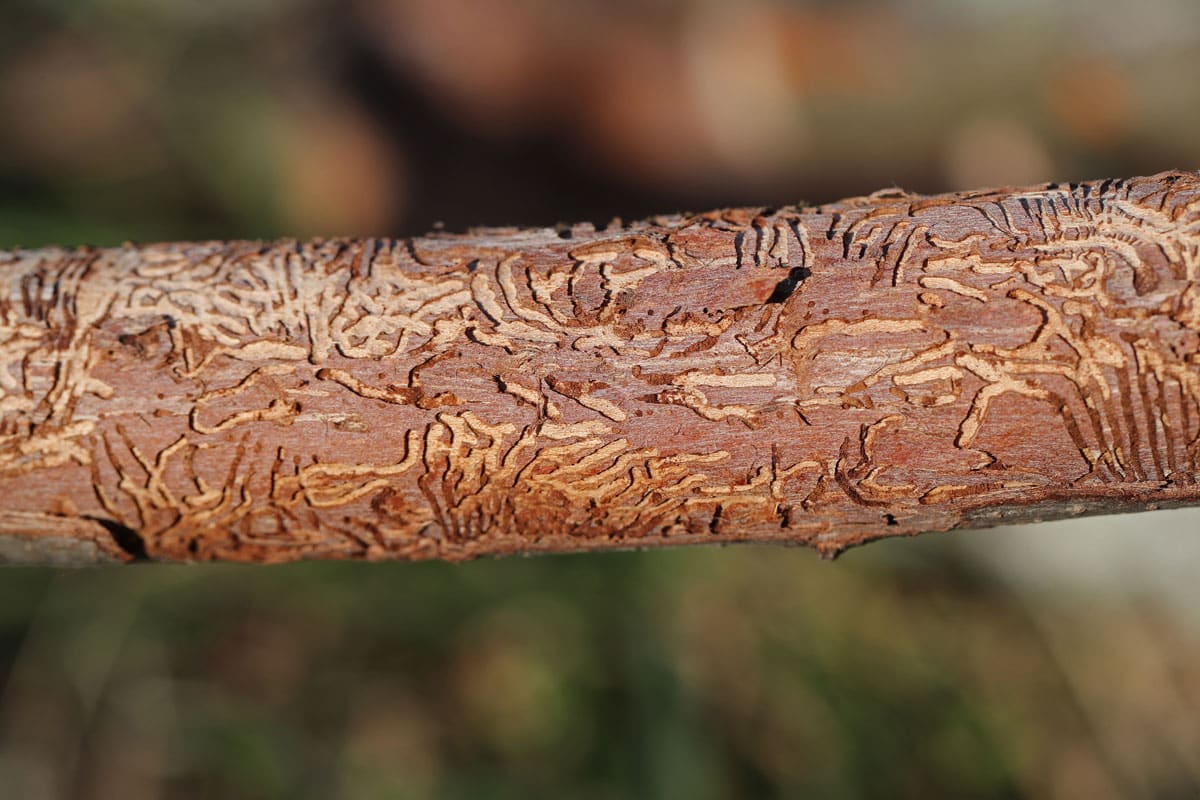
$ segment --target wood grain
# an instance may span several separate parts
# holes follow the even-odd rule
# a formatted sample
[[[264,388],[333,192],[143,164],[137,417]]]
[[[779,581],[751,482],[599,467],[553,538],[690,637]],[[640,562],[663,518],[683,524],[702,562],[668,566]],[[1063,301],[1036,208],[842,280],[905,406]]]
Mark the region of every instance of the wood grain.
[[[68,562],[219,559],[265,562],[310,558],[416,559],[746,541],[811,545],[827,556],[874,538],[1005,522],[1191,503],[1200,499],[1200,174],[1175,172],[1134,179],[921,197],[894,190],[817,207],[755,208],[554,229],[491,229],[405,240],[222,242],[0,252],[0,559]]]

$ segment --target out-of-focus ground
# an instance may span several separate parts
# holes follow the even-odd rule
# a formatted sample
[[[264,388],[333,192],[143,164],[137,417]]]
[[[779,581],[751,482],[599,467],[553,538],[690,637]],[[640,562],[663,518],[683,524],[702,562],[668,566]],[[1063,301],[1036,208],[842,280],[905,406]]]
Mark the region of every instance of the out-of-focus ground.
[[[878,543],[825,565],[807,551],[739,548],[422,565],[309,564],[277,568],[153,567],[72,572],[13,567],[0,573],[0,796],[25,798],[306,797],[900,797],[1196,797],[1200,788],[1200,514],[1173,511]],[[19,0],[0,14],[0,247],[184,238],[418,234],[434,225],[545,224],[748,203],[821,202],[893,185],[920,191],[1137,174],[1200,165],[1200,5],[1189,0],[746,2],[566,0]]]

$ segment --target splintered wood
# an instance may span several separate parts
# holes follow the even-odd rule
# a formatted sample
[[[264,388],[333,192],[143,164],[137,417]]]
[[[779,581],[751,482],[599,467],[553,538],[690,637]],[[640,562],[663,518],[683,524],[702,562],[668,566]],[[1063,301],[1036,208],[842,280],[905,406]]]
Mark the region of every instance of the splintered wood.
[[[555,230],[492,229],[411,239],[196,243],[0,252],[0,559],[61,562],[219,559],[266,562],[310,558],[416,559],[744,541],[806,544],[830,555],[871,538],[1200,501],[1200,173],[1170,173],[1145,178],[928,197],[891,190],[819,207],[756,208]]]

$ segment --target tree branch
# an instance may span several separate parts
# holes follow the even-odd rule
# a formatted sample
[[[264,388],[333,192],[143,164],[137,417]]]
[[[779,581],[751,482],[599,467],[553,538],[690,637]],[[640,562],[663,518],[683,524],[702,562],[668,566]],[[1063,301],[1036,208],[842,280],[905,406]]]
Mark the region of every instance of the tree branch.
[[[808,544],[827,554],[882,536],[1196,502],[1200,431],[1200,174],[1168,173],[1148,178],[923,197],[892,190],[820,207],[734,210],[556,230],[491,229],[410,240],[201,243],[0,252],[0,559],[66,561],[223,559],[265,562],[317,557],[415,559],[745,541]]]

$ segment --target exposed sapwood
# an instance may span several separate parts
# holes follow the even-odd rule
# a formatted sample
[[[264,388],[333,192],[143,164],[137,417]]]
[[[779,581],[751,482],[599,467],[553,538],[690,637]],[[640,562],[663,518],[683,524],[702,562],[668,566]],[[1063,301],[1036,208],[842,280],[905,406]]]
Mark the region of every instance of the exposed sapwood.
[[[1200,174],[1166,173],[1145,178],[926,197],[892,190],[818,207],[756,208],[670,216],[606,228],[494,229],[402,240],[223,242],[0,252],[0,559],[66,562],[221,559],[266,562],[308,558],[420,559],[742,541],[806,544],[828,555],[875,537],[1197,502],[1200,492]]]

